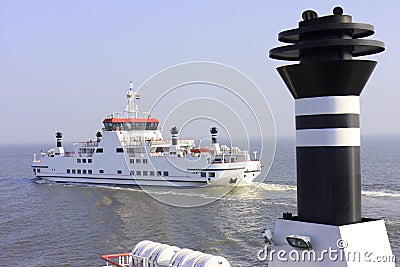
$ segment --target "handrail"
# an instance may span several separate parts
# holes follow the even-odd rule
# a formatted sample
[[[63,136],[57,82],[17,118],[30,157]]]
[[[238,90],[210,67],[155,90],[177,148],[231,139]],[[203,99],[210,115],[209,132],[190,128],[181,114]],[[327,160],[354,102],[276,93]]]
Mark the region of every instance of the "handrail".
[[[119,267],[124,267],[129,266],[129,260],[125,264],[125,261],[121,262],[121,257],[129,257],[132,255],[128,252],[124,253],[114,254],[105,255],[103,255],[102,254],[101,259],[107,262],[108,263],[112,264],[112,266]],[[111,258],[118,258],[118,261],[120,262],[117,263],[110,259]],[[109,266],[108,264],[105,266]],[[122,264],[124,265],[121,265]]]
[[[99,142],[91,140],[87,141],[83,141],[77,142],[73,142],[73,146],[88,147],[97,147],[99,143]]]

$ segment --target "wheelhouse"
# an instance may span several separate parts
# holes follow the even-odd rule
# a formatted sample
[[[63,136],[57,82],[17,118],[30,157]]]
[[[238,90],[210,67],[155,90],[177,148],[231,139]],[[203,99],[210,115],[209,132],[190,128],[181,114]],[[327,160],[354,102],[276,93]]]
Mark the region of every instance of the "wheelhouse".
[[[155,118],[107,118],[103,120],[104,127],[106,131],[121,131],[142,130],[158,130],[159,121]]]

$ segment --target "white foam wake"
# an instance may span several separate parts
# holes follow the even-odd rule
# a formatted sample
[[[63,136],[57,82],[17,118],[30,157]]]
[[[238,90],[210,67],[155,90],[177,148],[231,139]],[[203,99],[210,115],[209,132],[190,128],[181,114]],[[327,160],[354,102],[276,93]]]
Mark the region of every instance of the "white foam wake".
[[[387,197],[396,198],[400,198],[400,192],[387,190],[380,190],[376,191],[372,190],[362,190],[362,195],[370,197]]]
[[[251,188],[257,188],[257,190],[272,191],[296,191],[297,189],[298,188],[294,185],[277,184],[269,183],[265,183],[253,182],[253,185],[252,183]]]

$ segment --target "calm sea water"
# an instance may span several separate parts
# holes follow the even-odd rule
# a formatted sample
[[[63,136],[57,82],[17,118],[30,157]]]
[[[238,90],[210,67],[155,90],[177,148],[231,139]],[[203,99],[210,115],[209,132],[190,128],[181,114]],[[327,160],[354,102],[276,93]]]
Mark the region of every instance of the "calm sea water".
[[[257,253],[264,245],[260,232],[263,228],[273,229],[275,220],[284,212],[296,212],[295,169],[295,155],[294,142],[287,140],[278,141],[276,157],[270,173],[265,183],[254,193],[249,193],[247,189],[235,190],[223,198],[201,207],[193,208],[182,208],[170,206],[155,200],[140,189],[96,186],[48,184],[38,184],[33,181],[30,166],[32,154],[50,147],[45,145],[13,146],[0,146],[0,266],[102,266],[99,255],[131,251],[133,245],[144,239],[148,239],[181,247],[186,247],[226,257],[233,266],[264,266],[257,258]],[[400,136],[364,138],[362,150],[363,217],[384,218],[394,254],[400,259]],[[168,194],[185,195],[184,191],[179,192],[169,191]],[[153,194],[165,194],[165,191],[154,189]],[[205,194],[191,197],[206,198]]]

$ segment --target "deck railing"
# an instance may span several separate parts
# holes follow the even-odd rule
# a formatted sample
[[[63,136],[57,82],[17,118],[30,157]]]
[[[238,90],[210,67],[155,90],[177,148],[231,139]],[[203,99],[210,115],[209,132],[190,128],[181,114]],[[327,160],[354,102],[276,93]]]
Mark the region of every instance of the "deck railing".
[[[82,142],[75,142],[74,141],[73,146],[86,147],[97,147],[99,143],[99,142],[91,140],[90,141]]]
[[[105,261],[106,261],[106,265],[102,266],[105,267],[129,267],[129,263],[131,260],[131,253],[127,252],[127,253],[114,254],[106,255],[101,256],[101,259]]]

